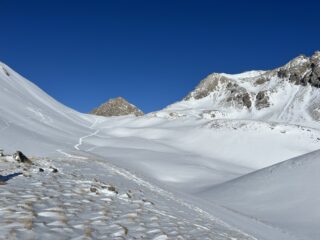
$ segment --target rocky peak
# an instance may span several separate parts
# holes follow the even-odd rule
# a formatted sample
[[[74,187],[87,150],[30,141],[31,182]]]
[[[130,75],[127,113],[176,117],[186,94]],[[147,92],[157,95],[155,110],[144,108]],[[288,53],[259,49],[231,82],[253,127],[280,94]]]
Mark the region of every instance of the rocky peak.
[[[203,80],[200,83],[184,100],[189,100],[193,99],[196,100],[204,98],[212,94],[218,93],[220,96],[224,95],[227,102],[231,103],[240,107],[245,107],[249,109],[253,105],[249,102],[255,99],[255,93],[250,93],[250,90],[245,86],[253,85],[254,88],[265,88],[271,79],[278,79],[279,83],[282,81],[286,81],[292,84],[305,86],[309,85],[316,88],[320,88],[320,51],[316,51],[311,57],[301,55],[295,58],[283,66],[269,71],[252,71],[234,75],[214,73]],[[265,91],[262,96],[262,92],[256,99],[260,102],[263,101],[262,107],[269,106],[266,103],[268,93]]]
[[[95,114],[96,115],[109,117],[112,116],[119,116],[130,115],[132,114],[136,116],[141,116],[145,114],[142,111],[132,104],[131,105],[128,101],[121,97],[119,97],[112,99],[108,100],[108,101],[92,111],[91,110],[91,114]]]

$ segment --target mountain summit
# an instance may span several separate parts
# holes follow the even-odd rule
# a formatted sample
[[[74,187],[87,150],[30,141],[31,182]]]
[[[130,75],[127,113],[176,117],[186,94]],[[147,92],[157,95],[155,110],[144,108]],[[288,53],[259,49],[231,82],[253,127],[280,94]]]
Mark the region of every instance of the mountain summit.
[[[128,101],[121,97],[116,97],[118,98],[111,99],[97,108],[92,111],[91,114],[95,114],[96,115],[109,117],[112,116],[121,116],[133,114],[136,116],[141,116],[145,114],[142,111],[132,104],[131,105]]]

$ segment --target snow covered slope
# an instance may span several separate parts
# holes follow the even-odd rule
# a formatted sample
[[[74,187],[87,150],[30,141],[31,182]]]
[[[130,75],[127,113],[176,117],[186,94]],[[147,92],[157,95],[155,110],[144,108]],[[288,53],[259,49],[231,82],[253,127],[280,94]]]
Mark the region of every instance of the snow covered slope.
[[[156,194],[154,198],[165,199],[176,202],[175,194],[181,196],[178,207],[164,210],[180,220],[179,212],[191,213],[186,208],[191,201],[202,217],[201,224],[217,216],[227,222],[225,231],[235,231],[241,240],[249,237],[228,224],[243,228],[238,223],[249,222],[244,231],[262,239],[295,239],[292,235],[282,237],[282,229],[291,229],[295,223],[284,220],[288,212],[283,211],[283,221],[274,222],[276,229],[260,221],[252,221],[251,214],[248,209],[248,217],[210,205],[212,200],[210,194],[217,185],[296,156],[319,149],[320,137],[320,130],[317,118],[317,109],[319,101],[318,77],[319,53],[310,58],[299,57],[283,67],[272,71],[254,71],[236,75],[214,74],[205,79],[186,99],[161,111],[138,117],[127,116],[107,118],[79,113],[60,104],[37,87],[4,64],[0,63],[0,147],[11,153],[16,150],[21,150],[30,156],[47,157],[65,174],[62,179],[49,176],[44,181],[57,180],[59,184],[53,186],[56,192],[64,191],[63,185],[72,186],[79,182],[81,186],[86,186],[83,179],[92,179],[96,173],[102,179],[104,173],[108,172],[108,181],[114,181],[122,187],[129,185],[131,181],[136,181],[134,188],[138,191],[140,185],[147,186],[146,197]],[[12,181],[17,191],[26,187],[20,179],[24,176],[19,176]],[[87,201],[93,201],[92,210],[101,199],[92,199],[90,194]],[[36,197],[48,197],[40,187]],[[201,235],[194,230],[188,239],[193,239]],[[72,173],[70,166],[75,169],[83,167],[81,173]],[[160,204],[153,211],[162,211],[164,206]],[[36,175],[34,185],[43,178]],[[301,237],[307,229],[304,225],[301,229]],[[314,202],[308,202],[314,209],[318,209]],[[232,234],[226,235],[220,239],[230,239]],[[206,228],[215,228],[215,224],[208,226],[200,225]],[[119,176],[123,177],[127,180],[116,181]],[[203,208],[208,207],[207,212],[203,215]],[[182,218],[192,223],[192,218]],[[311,192],[313,188],[306,188],[305,191]],[[168,192],[161,196],[163,189]],[[82,197],[76,192],[75,198]],[[71,236],[78,231],[73,229]],[[303,219],[309,219],[306,213]],[[132,225],[133,231],[138,226]],[[10,198],[16,199],[13,193]],[[150,193],[150,189],[158,189]],[[51,209],[48,214],[52,217]],[[82,187],[77,190],[84,191]],[[99,159],[99,164],[94,163]],[[69,181],[64,181],[65,176]]]
[[[320,142],[320,135],[318,130],[294,125],[272,124],[253,121],[237,121],[193,119],[194,118],[168,120],[163,118],[147,117],[135,119],[123,117],[124,118],[111,118],[95,125],[99,131],[89,138],[86,138],[81,146],[82,150],[105,156],[110,160],[119,165],[142,173],[174,187],[190,192],[196,192],[200,189],[228,180],[261,168],[274,164],[292,157],[318,149]]]
[[[316,151],[311,153],[291,159],[286,161],[241,177],[214,187],[210,189],[205,189],[201,194],[205,199],[213,200],[226,207],[246,216],[250,216],[275,227],[280,227],[295,234],[302,239],[319,239],[320,235],[319,229],[320,215],[319,200],[320,202],[320,177],[319,173],[320,169],[320,151]]]
[[[0,64],[0,106],[1,110],[0,119],[0,146],[7,155],[18,149],[33,155],[32,160],[33,164],[16,162],[11,156],[0,157],[0,184],[2,190],[0,194],[0,239],[81,239],[85,238],[96,239],[192,239],[196,238],[207,239],[228,239],[232,238],[241,239],[253,239],[252,237],[216,219],[211,215],[155,185],[150,183],[127,171],[110,164],[105,155],[101,157],[93,153],[85,153],[86,141],[95,136],[101,130],[96,128],[97,123],[104,122],[105,118],[78,113],[58,103],[34,85],[16,73],[6,65]],[[53,173],[52,169],[59,169]]]

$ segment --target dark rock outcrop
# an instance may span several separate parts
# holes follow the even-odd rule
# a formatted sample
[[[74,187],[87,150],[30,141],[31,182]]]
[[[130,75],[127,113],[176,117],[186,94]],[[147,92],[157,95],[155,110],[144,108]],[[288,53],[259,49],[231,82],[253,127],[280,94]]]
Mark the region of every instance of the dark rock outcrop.
[[[209,80],[207,79],[202,80],[198,86],[197,87],[195,91],[190,93],[186,98],[185,96],[185,100],[188,100],[192,98],[192,97],[195,99],[200,99],[206,97],[212,92],[216,90],[220,83],[221,84],[225,83],[228,81],[227,78],[224,77],[219,75],[212,75]]]
[[[266,77],[260,77],[262,78],[258,78],[255,82],[254,85],[261,85],[271,80]]]
[[[291,66],[290,65],[287,67],[287,71],[289,76],[289,81],[297,85],[300,85],[305,86],[310,85],[313,87],[320,88],[320,52],[315,52],[310,58],[304,57],[304,61],[299,64],[298,64]],[[296,61],[294,59],[292,62]],[[299,58],[302,59],[302,57]]]
[[[240,87],[237,83],[233,83],[229,82],[226,87],[226,88],[230,93],[229,97],[227,98],[227,102],[234,102],[238,105],[248,107],[246,108],[250,109],[252,105],[251,99],[249,94],[246,90],[245,88]]]
[[[263,108],[266,108],[270,106],[269,100],[269,96],[268,96],[266,91],[260,91],[256,96],[255,107],[259,110]]]
[[[282,68],[278,70],[280,71],[277,72],[277,76],[280,78],[284,78],[288,77],[288,73],[287,70],[286,70]]]

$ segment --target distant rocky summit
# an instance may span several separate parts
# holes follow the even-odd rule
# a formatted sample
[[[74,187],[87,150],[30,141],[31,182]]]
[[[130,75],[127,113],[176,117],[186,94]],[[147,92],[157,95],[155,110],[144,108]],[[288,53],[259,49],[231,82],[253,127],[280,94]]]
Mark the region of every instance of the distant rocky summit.
[[[121,116],[128,115],[132,114],[136,116],[141,116],[145,114],[142,111],[132,104],[131,104],[123,98],[121,97],[116,97],[118,98],[111,99],[107,102],[101,105],[97,108],[92,111],[91,110],[91,114],[95,114],[96,115],[109,117],[114,116]]]
[[[229,105],[236,106],[240,108],[244,107],[251,110],[254,105],[258,111],[259,110],[271,106],[269,97],[278,91],[276,85],[281,85],[281,88],[286,88],[283,86],[287,83],[302,86],[310,86],[316,88],[320,88],[320,51],[316,51],[311,57],[308,57],[301,55],[291,61],[282,67],[267,71],[251,71],[238,74],[213,73],[203,80],[200,83],[184,100],[199,100],[218,93],[219,97],[215,100],[226,106]]]

